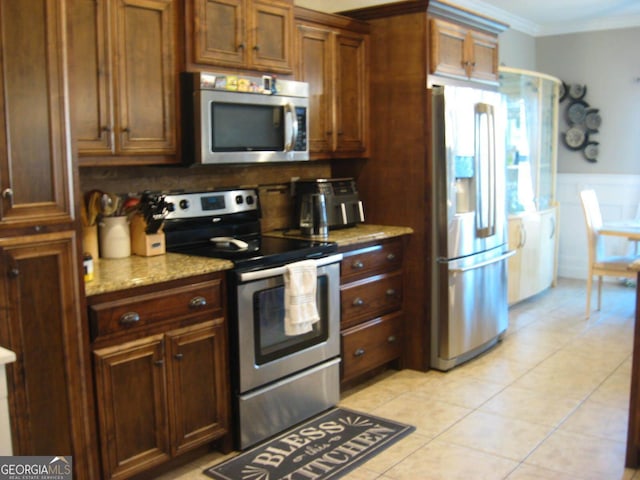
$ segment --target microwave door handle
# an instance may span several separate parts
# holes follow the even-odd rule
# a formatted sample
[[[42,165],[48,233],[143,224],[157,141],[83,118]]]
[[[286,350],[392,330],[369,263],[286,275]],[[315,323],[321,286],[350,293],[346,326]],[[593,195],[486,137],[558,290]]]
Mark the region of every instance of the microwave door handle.
[[[295,107],[292,103],[288,103],[284,105],[285,117],[290,117],[291,132],[291,136],[289,138],[289,142],[285,142],[284,149],[285,152],[289,152],[294,150],[296,141],[298,134],[298,122]]]

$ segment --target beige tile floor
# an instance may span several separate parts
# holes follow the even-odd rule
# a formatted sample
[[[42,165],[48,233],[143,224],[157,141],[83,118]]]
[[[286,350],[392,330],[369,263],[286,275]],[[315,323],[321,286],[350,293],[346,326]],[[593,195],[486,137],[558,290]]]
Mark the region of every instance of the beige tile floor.
[[[516,480],[640,480],[640,471],[624,469],[635,300],[635,289],[619,284],[605,285],[602,311],[593,313],[590,319],[584,319],[585,282],[561,279],[557,287],[511,308],[509,329],[503,341],[484,355],[447,373],[432,371],[425,373],[408,370],[387,372],[359,387],[342,394],[342,406],[417,426],[416,431],[346,476],[345,480],[495,480],[501,479]],[[222,459],[219,454],[213,454],[165,475],[161,479],[203,479],[202,469]]]

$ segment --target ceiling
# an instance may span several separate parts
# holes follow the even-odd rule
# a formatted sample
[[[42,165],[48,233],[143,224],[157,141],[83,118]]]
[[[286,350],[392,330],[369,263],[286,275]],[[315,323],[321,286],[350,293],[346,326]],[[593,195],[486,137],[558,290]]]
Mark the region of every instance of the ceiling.
[[[448,2],[507,23],[513,28],[533,36],[540,36],[640,26],[640,0],[445,0]],[[394,2],[391,0],[295,0],[296,4],[317,10],[335,12]]]

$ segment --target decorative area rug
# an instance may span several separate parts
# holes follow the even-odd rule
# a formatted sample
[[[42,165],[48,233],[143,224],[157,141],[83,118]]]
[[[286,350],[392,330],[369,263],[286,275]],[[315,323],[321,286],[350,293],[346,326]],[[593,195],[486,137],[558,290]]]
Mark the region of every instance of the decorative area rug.
[[[405,436],[414,431],[415,427],[341,408],[334,408],[226,461],[205,470],[204,473],[217,480],[285,480],[309,479],[320,480],[337,479],[390,446]]]

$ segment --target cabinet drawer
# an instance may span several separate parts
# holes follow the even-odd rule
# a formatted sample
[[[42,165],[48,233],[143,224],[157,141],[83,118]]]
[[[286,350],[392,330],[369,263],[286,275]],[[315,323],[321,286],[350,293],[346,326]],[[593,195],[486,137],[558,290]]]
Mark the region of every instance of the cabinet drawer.
[[[378,318],[341,332],[343,381],[348,380],[376,367],[380,366],[401,356],[403,341],[403,312],[398,312]]]
[[[403,244],[401,239],[395,239],[377,245],[344,253],[344,258],[341,263],[341,283],[346,283],[375,274],[400,269],[402,265]]]
[[[186,317],[211,313],[222,308],[222,281],[218,279],[212,281],[161,290],[155,293],[126,297],[112,301],[90,305],[89,312],[93,339],[104,335],[122,332],[134,328],[146,326],[152,323],[168,320],[179,320]]]
[[[360,321],[378,316],[385,313],[401,308],[402,302],[402,271],[379,275],[345,285],[341,287],[341,327],[348,327]]]

